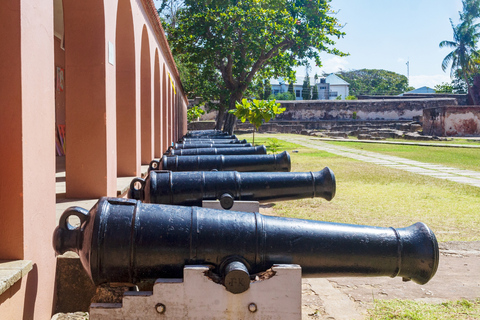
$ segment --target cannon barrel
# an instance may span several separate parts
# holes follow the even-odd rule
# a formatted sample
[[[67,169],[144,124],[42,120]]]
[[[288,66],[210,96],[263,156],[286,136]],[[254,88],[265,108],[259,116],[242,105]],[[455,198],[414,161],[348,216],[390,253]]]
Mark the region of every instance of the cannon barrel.
[[[221,155],[219,154],[228,155],[233,155],[262,154],[266,154],[267,152],[266,148],[263,144],[262,146],[251,147],[227,148],[206,148],[184,149],[172,149],[169,155],[173,156],[192,155]]]
[[[183,142],[179,142],[179,143],[186,144],[243,144],[247,143],[247,140],[243,139],[244,140],[232,139],[194,139],[190,140],[183,140]]]
[[[219,136],[211,135],[205,135],[203,136],[199,136],[191,137],[185,136],[180,139],[181,140],[185,141],[186,140],[199,140],[197,139],[203,140],[207,139],[222,140],[230,140],[239,139],[234,135],[217,135]]]
[[[222,136],[226,136],[235,137],[235,135],[229,135],[228,133],[216,130],[194,130],[196,131],[191,131],[187,132],[184,137],[196,137],[213,136],[218,137]]]
[[[179,149],[200,148],[211,148],[215,147],[216,148],[246,147],[250,147],[254,146],[250,143],[242,143],[244,144],[236,143],[224,143],[226,144],[220,143],[197,143],[199,144],[190,143],[184,144],[186,143],[176,143],[173,145],[173,149]]]
[[[162,164],[162,169],[173,171],[208,171],[212,170],[225,171],[231,170],[245,172],[267,172],[274,172],[278,171],[287,172],[291,171],[291,162],[289,153],[285,151],[279,154],[275,154],[267,155],[263,154],[243,155],[203,155],[181,156],[171,156],[164,155],[161,160]],[[149,170],[155,170],[160,167],[158,160],[153,160],[150,164]]]
[[[242,262],[250,274],[264,271],[276,264],[300,264],[304,276],[326,277],[341,276],[399,276],[421,284],[427,283],[436,272],[439,258],[438,244],[432,231],[424,223],[417,223],[409,227],[397,229],[333,223],[267,216],[258,213],[230,212],[205,208],[147,204],[133,200],[102,197],[90,211],[77,207],[72,207],[63,212],[53,236],[53,246],[58,255],[72,250],[79,254],[83,267],[96,285],[111,282],[137,283],[141,281],[159,278],[181,278],[184,265],[202,264],[211,265],[214,272],[223,275],[227,266],[234,262]],[[75,228],[68,223],[72,216],[79,217],[81,225]]]
[[[230,209],[233,205],[233,200],[241,200],[267,202],[318,197],[323,198],[329,201],[333,199],[336,191],[335,176],[329,168],[316,172],[276,172],[262,173],[238,172],[234,171],[214,172],[209,171],[197,172],[150,171],[149,175],[146,179],[136,178],[132,180],[128,196],[130,198],[150,203],[195,206],[201,206],[203,200],[219,200],[223,208]]]

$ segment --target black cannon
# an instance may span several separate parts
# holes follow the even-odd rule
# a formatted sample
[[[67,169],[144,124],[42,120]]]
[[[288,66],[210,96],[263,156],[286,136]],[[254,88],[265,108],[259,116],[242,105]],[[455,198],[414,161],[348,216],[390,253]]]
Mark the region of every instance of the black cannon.
[[[169,156],[195,155],[221,155],[219,154],[228,155],[233,155],[262,154],[266,154],[267,152],[266,148],[263,144],[262,146],[250,147],[228,148],[206,148],[184,149],[171,149]]]
[[[232,136],[225,132],[217,130],[193,130],[195,131],[190,131],[185,134],[185,137],[191,137],[210,136],[217,136],[215,137],[222,136]]]
[[[201,206],[203,200],[219,200],[224,209],[231,209],[235,200],[241,200],[267,202],[319,197],[330,201],[334,197],[336,189],[335,176],[329,168],[325,168],[321,171],[315,172],[279,172],[257,173],[229,171],[219,172],[189,172],[151,171],[146,179],[136,178],[132,180],[128,196],[130,198],[150,203],[195,206]]]
[[[185,141],[186,140],[203,140],[207,139],[220,140],[233,140],[237,139],[238,140],[236,136],[234,135],[220,135],[216,136],[212,135],[207,135],[203,136],[189,137],[185,136],[179,140]]]
[[[190,140],[184,140],[178,143],[187,144],[243,144],[248,143],[246,139],[241,140],[235,139],[194,139]]]
[[[238,271],[234,275],[242,286],[228,287],[231,281],[224,281],[231,292],[241,292],[248,289],[250,274],[264,271],[276,264],[300,264],[304,276],[328,277],[339,276],[397,276],[425,285],[434,275],[438,267],[439,253],[437,241],[432,231],[424,223],[417,223],[409,227],[396,229],[333,223],[267,216],[258,213],[232,212],[203,208],[148,204],[133,200],[112,198],[101,198],[89,212],[81,207],[72,207],[63,212],[53,236],[53,246],[58,255],[72,250],[79,254],[83,267],[96,285],[113,282],[134,283],[160,278],[181,278],[185,265],[203,264],[212,266],[213,272],[228,278],[232,269]],[[80,227],[74,227],[69,224],[71,216],[79,217]]]
[[[163,156],[161,162],[163,170],[178,171],[209,171],[211,170],[226,171],[230,170],[246,172],[289,172],[291,169],[291,162],[289,153],[285,151],[279,154],[275,154],[267,155],[263,154],[243,155],[203,155],[181,156]],[[160,166],[160,161],[154,159],[150,164],[149,170],[157,170]]]
[[[242,147],[251,147],[254,146],[250,143],[224,143],[226,144],[220,143],[200,143],[196,144],[192,143],[184,144],[186,143],[176,143],[171,147],[168,148],[173,149],[180,149],[201,148],[230,148],[235,147],[233,148]]]

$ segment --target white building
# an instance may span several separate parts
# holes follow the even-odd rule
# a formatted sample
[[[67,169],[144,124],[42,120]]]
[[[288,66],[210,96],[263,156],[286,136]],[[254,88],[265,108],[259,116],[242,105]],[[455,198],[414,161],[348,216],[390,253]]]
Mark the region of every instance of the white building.
[[[321,77],[316,80],[316,83],[314,77],[310,77],[310,84],[312,87],[316,85],[318,90],[318,100],[336,100],[340,95],[343,101],[349,94],[349,83],[345,81],[336,75],[332,73],[326,77]],[[280,78],[281,79],[275,79],[271,81],[272,93],[276,95],[276,94],[283,93],[288,91],[289,84]],[[297,77],[296,81],[294,84],[294,93],[297,100],[303,100],[302,92],[303,84],[305,77]]]

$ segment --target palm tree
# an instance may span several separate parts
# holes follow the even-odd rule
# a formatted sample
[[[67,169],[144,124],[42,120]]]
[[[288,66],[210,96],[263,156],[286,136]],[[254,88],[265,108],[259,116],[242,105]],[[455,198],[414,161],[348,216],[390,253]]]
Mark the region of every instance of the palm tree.
[[[439,47],[442,48],[446,47],[454,49],[442,60],[442,70],[445,71],[451,64],[451,77],[457,72],[461,72],[464,80],[470,88],[469,76],[475,72],[477,68],[476,62],[480,58],[480,54],[476,51],[476,46],[480,37],[480,33],[477,32],[480,24],[473,24],[471,20],[465,21],[455,26],[450,18],[450,20],[454,34],[453,41],[449,41],[447,40],[440,42]],[[477,105],[477,102],[470,90],[469,91],[474,104]]]

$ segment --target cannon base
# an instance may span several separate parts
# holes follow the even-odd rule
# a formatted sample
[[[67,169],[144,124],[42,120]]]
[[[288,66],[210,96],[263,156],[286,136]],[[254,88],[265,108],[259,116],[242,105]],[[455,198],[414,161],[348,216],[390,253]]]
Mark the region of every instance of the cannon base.
[[[233,319],[301,319],[301,267],[297,265],[276,265],[271,269],[276,273],[270,278],[251,282],[249,290],[237,295],[227,291],[223,285],[215,283],[206,274],[209,269],[208,266],[199,265],[185,266],[183,279],[157,279],[153,288],[153,292],[148,291],[140,292],[125,292],[122,304],[95,303],[90,305],[90,320],[139,319],[145,320],[154,319],[191,319],[189,318],[214,320]]]

